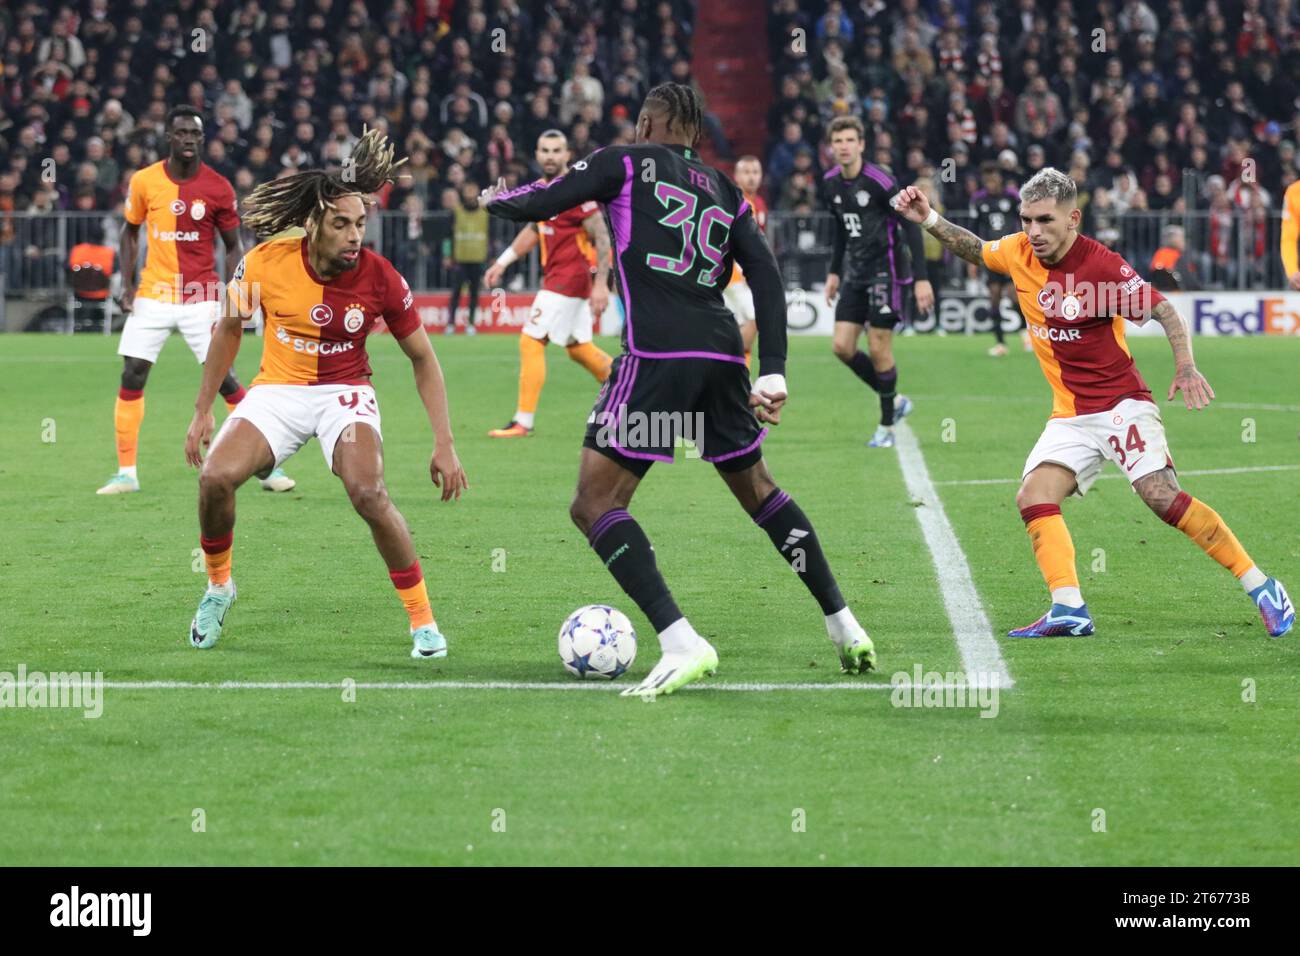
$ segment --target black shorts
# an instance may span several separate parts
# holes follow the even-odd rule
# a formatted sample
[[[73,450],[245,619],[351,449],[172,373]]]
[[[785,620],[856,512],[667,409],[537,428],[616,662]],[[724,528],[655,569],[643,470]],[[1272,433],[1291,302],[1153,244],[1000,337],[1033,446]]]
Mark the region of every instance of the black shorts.
[[[1004,287],[1005,293],[1005,287],[1011,285],[1012,280],[1009,276],[999,273],[994,272],[986,268],[980,268],[982,282],[987,286],[989,283],[1001,283]]]
[[[835,310],[835,321],[853,323],[879,329],[893,329],[904,319],[907,299],[911,295],[910,285],[896,282],[889,272],[881,272],[867,280],[849,282],[842,286]]]
[[[624,353],[616,358],[590,415],[583,446],[598,451],[642,478],[654,461],[672,461],[677,436],[689,441],[687,457],[700,457],[726,472],[746,470],[762,459],[760,444],[766,435],[748,404],[751,384],[744,363],[698,358],[672,359],[647,359]]]

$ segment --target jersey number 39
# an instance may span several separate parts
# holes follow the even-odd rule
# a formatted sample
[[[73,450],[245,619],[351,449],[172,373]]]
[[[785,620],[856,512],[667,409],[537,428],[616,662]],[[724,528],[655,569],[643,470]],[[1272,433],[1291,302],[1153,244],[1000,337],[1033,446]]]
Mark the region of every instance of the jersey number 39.
[[[714,287],[723,273],[723,259],[728,243],[729,233],[734,217],[716,205],[710,205],[696,216],[700,198],[693,193],[661,181],[655,185],[655,197],[668,211],[658,220],[663,226],[680,229],[681,243],[679,253],[674,257],[658,254],[646,254],[646,264],[653,269],[685,278],[696,264],[697,254],[700,261],[696,281],[701,285]]]

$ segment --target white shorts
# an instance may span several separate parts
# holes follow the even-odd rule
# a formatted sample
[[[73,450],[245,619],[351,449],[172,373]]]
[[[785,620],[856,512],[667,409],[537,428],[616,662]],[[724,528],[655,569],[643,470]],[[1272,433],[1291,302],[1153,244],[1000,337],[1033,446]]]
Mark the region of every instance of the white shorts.
[[[746,282],[736,282],[726,287],[723,294],[724,302],[736,318],[737,324],[742,325],[755,320],[753,293]]]
[[[522,333],[539,340],[548,339],[562,346],[591,342],[593,337],[593,320],[589,305],[586,299],[562,295],[553,291],[543,289],[538,292],[534,299],[529,320],[522,328]]]
[[[1027,460],[1022,473],[1022,479],[1041,463],[1061,464],[1075,473],[1078,495],[1084,495],[1099,475],[1105,460],[1113,461],[1131,483],[1143,477],[1173,465],[1158,407],[1150,401],[1126,399],[1108,411],[1080,416],[1050,419]]]
[[[279,466],[314,436],[318,439],[328,468],[333,470],[335,445],[350,424],[359,423],[371,426],[382,440],[380,415],[373,387],[366,385],[286,385],[262,384],[251,387],[223,424],[222,431],[234,420],[247,420],[259,430],[266,439],[275,457],[275,467]]]
[[[118,355],[143,359],[154,364],[172,330],[179,330],[200,363],[205,361],[214,325],[219,315],[218,301],[181,304],[173,304],[137,297],[121,333]]]

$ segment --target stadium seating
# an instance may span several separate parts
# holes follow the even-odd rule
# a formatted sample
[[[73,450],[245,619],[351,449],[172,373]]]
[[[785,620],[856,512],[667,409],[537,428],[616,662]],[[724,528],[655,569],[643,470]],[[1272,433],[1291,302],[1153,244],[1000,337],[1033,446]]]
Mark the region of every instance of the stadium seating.
[[[576,153],[629,139],[640,101],[650,86],[668,79],[697,82],[710,101],[705,157],[727,169],[740,153],[761,152],[775,222],[817,215],[815,183],[829,163],[822,130],[835,114],[858,113],[872,132],[872,159],[889,164],[899,180],[934,182],[945,207],[958,216],[967,204],[982,159],[1001,160],[1016,178],[1050,163],[1071,170],[1086,202],[1084,227],[1147,262],[1169,224],[1185,226],[1188,251],[1206,285],[1281,284],[1274,255],[1282,193],[1296,177],[1295,101],[1300,50],[1295,11],[1266,20],[1257,3],[996,3],[991,0],[748,0],[699,6],[691,0],[510,0],[366,2],[87,0],[83,2],[13,4],[0,17],[0,269],[9,292],[61,285],[71,231],[104,219],[110,243],[130,175],[164,151],[161,121],[170,105],[189,102],[210,118],[204,157],[245,195],[259,182],[302,166],[344,161],[364,124],[386,128],[412,160],[403,179],[380,199],[387,214],[372,240],[392,253],[414,229],[420,240],[403,254],[425,287],[441,283],[447,190],[461,182],[529,179],[536,133],[556,125],[569,133]],[[67,229],[56,226],[54,211],[66,211]]]

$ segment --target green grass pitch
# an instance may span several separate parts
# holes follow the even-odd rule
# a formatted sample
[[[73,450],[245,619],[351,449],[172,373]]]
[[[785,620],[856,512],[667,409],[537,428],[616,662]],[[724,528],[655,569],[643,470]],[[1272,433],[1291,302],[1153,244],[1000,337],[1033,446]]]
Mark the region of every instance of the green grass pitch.
[[[1002,693],[993,720],[972,709],[894,708],[890,692],[686,691],[650,705],[606,692],[503,689],[360,689],[350,703],[339,689],[107,689],[99,720],[65,709],[0,709],[0,859],[12,864],[1300,864],[1300,633],[1272,642],[1234,580],[1111,478],[1066,507],[1097,637],[1000,643],[1015,687]],[[429,430],[404,357],[387,338],[371,342],[392,495],[410,523],[451,657],[437,665],[409,660],[405,617],[369,537],[313,442],[287,464],[299,488],[278,497],[249,484],[240,493],[233,568],[240,592],[218,647],[195,653],[183,640],[205,580],[196,570],[196,483],[181,450],[199,372],[175,336],[150,378],[139,460],[143,494],[102,499],[93,493],[114,468],[112,408],[121,363],[111,339],[0,336],[0,671],[102,671],[107,682],[566,682],[554,646],[559,623],[579,604],[608,601],[630,614],[642,638],[634,678],[658,658],[653,634],[567,520],[583,425],[596,390],[588,375],[553,348],[535,438],[493,442],[485,432],[509,419],[516,391],[517,342],[509,336],[434,341],[447,373],[457,444],[473,487],[460,503],[441,505],[428,481]],[[893,451],[865,449],[877,403],[818,339],[791,340],[792,405],[765,447],[773,474],[815,522],[843,589],[878,645],[881,684],[897,671],[957,671],[961,663],[915,511]],[[1014,483],[949,483],[1015,478],[1049,411],[1049,391],[1031,355],[987,359],[985,339],[917,336],[896,342],[902,389],[917,401],[911,422],[996,634],[1035,619],[1047,600],[1014,504]],[[681,606],[722,655],[716,683],[844,684],[816,605],[703,461],[654,467],[633,504]],[[1197,355],[1219,401],[1205,413],[1163,404],[1170,444],[1180,470],[1285,468],[1183,477],[1185,487],[1220,511],[1258,563],[1300,592],[1298,338],[1199,339]],[[1173,366],[1163,338],[1132,342],[1144,375],[1162,400]],[[261,342],[248,338],[237,366],[246,383],[255,372]]]

